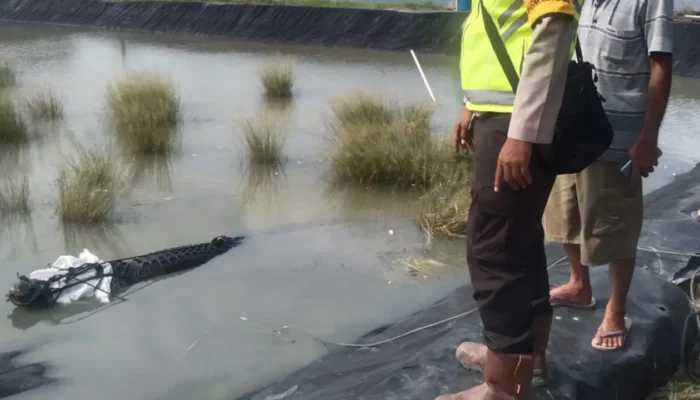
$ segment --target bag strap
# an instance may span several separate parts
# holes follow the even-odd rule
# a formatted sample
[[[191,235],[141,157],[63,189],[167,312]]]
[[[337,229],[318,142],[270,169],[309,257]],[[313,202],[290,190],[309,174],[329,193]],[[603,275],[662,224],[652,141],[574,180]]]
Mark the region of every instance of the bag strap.
[[[519,77],[511,60],[504,43],[493,20],[483,4],[483,0],[479,0],[479,6],[487,36],[495,54],[509,82],[513,92],[516,93],[519,82]],[[583,57],[579,39],[577,34],[575,47],[577,59],[579,62],[583,62]]]

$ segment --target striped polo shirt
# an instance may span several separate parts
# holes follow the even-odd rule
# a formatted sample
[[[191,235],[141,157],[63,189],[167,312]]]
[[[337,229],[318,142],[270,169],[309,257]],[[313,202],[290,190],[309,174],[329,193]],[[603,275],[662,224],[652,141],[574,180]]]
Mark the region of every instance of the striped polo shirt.
[[[625,162],[629,159],[627,152],[641,133],[646,108],[650,69],[649,52],[665,52],[672,53],[673,43],[673,0],[585,0],[580,17],[578,32],[581,44],[584,60],[595,65],[599,79],[597,83],[598,90],[605,100],[603,104],[615,133],[614,138],[609,150],[599,159],[604,161]]]

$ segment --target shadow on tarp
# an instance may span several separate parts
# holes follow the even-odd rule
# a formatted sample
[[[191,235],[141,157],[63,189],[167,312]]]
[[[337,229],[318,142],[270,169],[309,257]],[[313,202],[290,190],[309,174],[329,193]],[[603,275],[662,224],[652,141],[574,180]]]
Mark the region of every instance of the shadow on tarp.
[[[700,207],[700,165],[669,184],[645,196],[646,218],[640,246],[649,248],[639,252],[638,270],[635,274],[627,306],[633,322],[625,352],[598,352],[591,347],[591,341],[601,321],[610,291],[608,267],[591,268],[591,277],[598,308],[593,311],[556,308],[548,352],[550,387],[533,389],[533,399],[593,400],[641,400],[678,370],[681,359],[680,345],[686,316],[692,311],[688,297],[676,284],[688,279],[699,260],[691,255],[700,250],[700,224],[689,216],[692,210]],[[453,356],[460,341],[481,341],[481,323],[477,312],[468,316],[418,332],[373,348],[336,348],[331,353],[258,393],[247,396],[245,400],[273,400],[398,399],[433,400],[438,394],[463,390],[481,382],[481,375],[463,369]],[[361,339],[359,343],[378,342],[459,314],[475,308],[471,287],[465,285],[440,302],[408,318],[378,330]],[[547,247],[551,285],[564,283],[569,277],[561,246],[549,243]]]

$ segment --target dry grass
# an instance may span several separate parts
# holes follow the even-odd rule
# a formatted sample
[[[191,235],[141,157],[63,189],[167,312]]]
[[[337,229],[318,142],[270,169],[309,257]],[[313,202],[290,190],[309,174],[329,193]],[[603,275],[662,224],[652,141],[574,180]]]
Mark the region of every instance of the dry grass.
[[[8,62],[4,61],[5,62],[0,62],[0,88],[6,88],[14,86],[16,80],[16,76],[13,68]]]
[[[424,105],[416,104],[409,104],[402,106],[398,101],[365,93],[358,93],[334,100],[331,106],[334,115],[333,128],[337,131],[349,127],[371,125],[389,125],[393,123],[402,121],[411,124],[416,131],[428,131],[433,112],[432,108]]]
[[[174,143],[177,133],[175,129],[179,120],[181,111],[181,102],[177,91],[172,83],[167,79],[158,75],[149,73],[135,73],[124,77],[115,84],[108,87],[107,103],[111,117],[122,143],[135,152],[144,153],[163,153],[169,151]]]
[[[244,118],[239,123],[248,160],[252,164],[279,164],[282,160],[282,155],[287,136],[280,121],[266,114],[254,118]]]
[[[56,182],[59,190],[59,202],[58,211],[63,221],[78,223],[92,223],[105,221],[116,204],[117,195],[123,184],[123,168],[113,154],[105,149],[88,150],[83,148],[79,148],[77,158],[69,161],[60,169],[58,178]]]
[[[0,97],[0,143],[5,144],[15,144],[26,143],[29,139],[29,133],[28,126],[24,118],[18,111],[13,101],[5,97]]]
[[[39,120],[44,120],[59,119],[63,117],[64,107],[62,101],[49,90],[48,91],[35,93],[26,102],[27,109],[32,117]]]
[[[431,184],[440,170],[441,151],[438,144],[431,135],[429,125],[432,109],[416,105],[402,106],[382,99],[365,95],[359,95],[334,102],[333,107],[334,119],[332,125],[334,132],[332,147],[330,154],[332,176],[335,182],[367,184],[403,188],[425,188]]]
[[[450,237],[463,237],[465,233],[469,207],[471,203],[471,171],[473,167],[471,156],[456,155],[449,144],[444,143],[442,147],[443,160],[441,164],[443,171],[437,174],[435,181],[430,189],[420,198],[421,212],[417,222],[426,234]]]
[[[261,84],[262,84],[265,96],[272,98],[291,98],[293,94],[294,76],[292,65],[290,62],[278,62],[263,66],[259,69],[258,74]]]
[[[700,399],[700,384],[679,380],[671,380],[666,385],[652,393],[653,394],[646,399],[648,400],[695,400]]]
[[[29,199],[30,195],[28,176],[23,176],[20,180],[8,179],[3,183],[0,193],[0,214],[4,217],[11,215],[26,215],[30,213]]]

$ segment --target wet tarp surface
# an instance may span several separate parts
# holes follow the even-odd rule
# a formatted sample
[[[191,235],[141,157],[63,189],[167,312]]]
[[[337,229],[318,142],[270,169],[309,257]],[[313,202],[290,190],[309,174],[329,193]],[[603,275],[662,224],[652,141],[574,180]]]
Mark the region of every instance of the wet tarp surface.
[[[698,265],[698,258],[688,255],[700,251],[700,224],[689,216],[700,207],[700,166],[676,178],[674,182],[646,196],[646,220],[640,245],[650,248],[639,252],[638,269],[635,274],[627,305],[633,323],[625,352],[598,352],[591,347],[591,341],[603,316],[610,291],[608,266],[592,268],[591,278],[598,307],[593,311],[577,310],[556,308],[548,352],[550,379],[549,388],[533,388],[533,399],[602,400],[644,399],[652,389],[676,372],[681,360],[680,346],[685,318],[692,311],[688,297],[676,284],[689,277]],[[459,391],[480,383],[480,374],[464,370],[454,356],[457,345],[464,340],[481,341],[481,323],[477,312],[469,315],[401,338],[379,346],[354,348],[339,347],[324,357],[258,393],[247,396],[245,400],[270,400],[401,399],[430,400],[442,393]],[[358,343],[375,343],[477,308],[469,286],[459,289],[442,301],[408,318],[367,335]],[[547,250],[550,263],[550,281],[553,286],[568,280],[568,270],[560,246],[548,243]]]
[[[16,360],[32,349],[19,349],[14,351],[0,353],[0,398],[4,398],[37,388],[41,386],[56,381],[48,376],[49,366],[43,363],[23,363]]]

